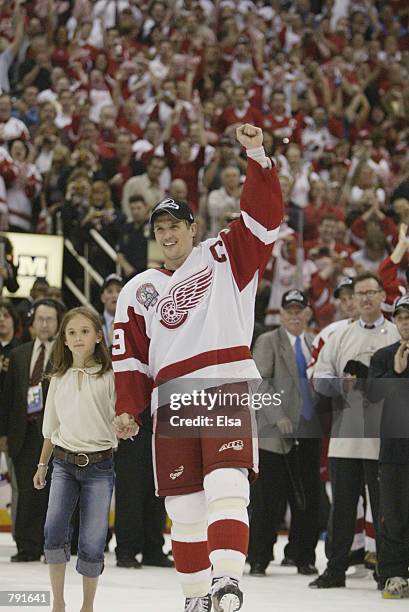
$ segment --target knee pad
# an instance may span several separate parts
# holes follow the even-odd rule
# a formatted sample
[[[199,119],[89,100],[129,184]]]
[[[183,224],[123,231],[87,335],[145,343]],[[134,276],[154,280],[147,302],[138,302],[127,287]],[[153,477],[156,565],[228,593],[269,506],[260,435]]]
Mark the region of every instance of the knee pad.
[[[239,468],[221,468],[213,471],[204,477],[204,485],[206,500],[209,507],[220,500],[240,500],[240,506],[248,507],[249,501],[249,482],[247,476],[247,470]]]
[[[165,505],[167,513],[173,523],[192,524],[206,521],[207,515],[207,506],[204,491],[194,493],[176,496],[167,496],[165,499]]]

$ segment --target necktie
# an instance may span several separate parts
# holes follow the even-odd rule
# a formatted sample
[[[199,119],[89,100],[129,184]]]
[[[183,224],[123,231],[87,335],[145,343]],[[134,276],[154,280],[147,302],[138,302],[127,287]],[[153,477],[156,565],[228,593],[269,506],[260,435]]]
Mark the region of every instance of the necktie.
[[[44,369],[45,359],[45,345],[41,344],[37,359],[34,366],[29,382],[30,386],[34,386],[39,384],[42,378],[43,373]]]
[[[299,379],[302,398],[302,407],[301,414],[306,420],[310,420],[313,414],[311,393],[308,379],[306,374],[307,364],[302,348],[301,337],[297,335],[295,343],[295,355]]]
[[[374,329],[375,327],[375,325],[373,324],[365,324],[365,329]]]

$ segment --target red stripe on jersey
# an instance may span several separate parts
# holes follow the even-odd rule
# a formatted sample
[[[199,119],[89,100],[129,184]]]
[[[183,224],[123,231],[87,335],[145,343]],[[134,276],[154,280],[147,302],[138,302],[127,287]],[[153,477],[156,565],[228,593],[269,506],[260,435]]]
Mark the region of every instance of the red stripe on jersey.
[[[207,548],[207,541],[191,543],[181,542],[172,540],[172,553],[175,563],[176,570],[181,573],[188,574],[200,572],[209,568],[211,564],[209,558]]]
[[[375,539],[375,531],[374,526],[372,522],[365,521],[365,532],[367,536],[372,538]]]
[[[158,373],[153,383],[156,388],[160,383],[180,377],[191,373],[206,367],[239,361],[243,360],[252,359],[251,353],[248,346],[239,346],[227,348],[207,351],[181,361],[172,364],[161,369]]]
[[[319,340],[318,346],[312,346],[311,353],[311,359],[308,365],[308,367],[312,367],[316,362],[318,358],[320,352],[325,343],[322,337],[320,337]]]
[[[219,520],[208,526],[208,548],[209,554],[214,551],[219,550],[232,550],[240,552],[247,556],[249,536],[249,527],[244,522],[233,520]]]

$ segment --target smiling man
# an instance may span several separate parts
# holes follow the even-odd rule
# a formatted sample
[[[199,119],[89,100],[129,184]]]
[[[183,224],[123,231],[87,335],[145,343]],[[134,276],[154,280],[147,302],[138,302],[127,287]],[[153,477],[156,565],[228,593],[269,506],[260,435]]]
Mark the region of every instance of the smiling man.
[[[148,270],[129,281],[119,296],[115,323],[113,358],[117,392],[117,416],[114,424],[119,437],[126,438],[136,434],[143,409],[150,403],[154,419],[153,454],[157,495],[166,497],[166,509],[172,521],[172,547],[176,569],[186,597],[184,612],[209,612],[213,604],[213,612],[228,612],[241,609],[243,596],[239,584],[246,558],[248,542],[249,477],[257,471],[257,453],[249,409],[241,411],[242,427],[226,428],[212,435],[211,427],[200,427],[196,433],[171,431],[170,418],[174,414],[160,386],[166,381],[190,384],[188,391],[200,380],[203,389],[233,381],[244,388],[249,380],[260,377],[249,350],[254,324],[254,307],[257,285],[271,253],[283,212],[282,198],[276,171],[264,152],[262,130],[246,124],[237,129],[237,139],[246,150],[248,159],[247,176],[241,198],[241,217],[216,236],[194,247],[197,226],[190,208],[186,203],[167,198],[154,207],[151,218],[156,240],[164,255],[164,268],[157,270]],[[181,417],[208,414],[206,405],[179,411]],[[230,414],[239,408],[219,405]],[[229,444],[233,434],[237,444]]]

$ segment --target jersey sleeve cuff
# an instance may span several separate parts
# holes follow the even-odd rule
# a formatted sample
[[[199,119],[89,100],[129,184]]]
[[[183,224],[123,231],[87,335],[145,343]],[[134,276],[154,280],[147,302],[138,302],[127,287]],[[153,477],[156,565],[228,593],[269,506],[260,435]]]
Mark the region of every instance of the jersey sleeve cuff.
[[[255,161],[260,164],[263,168],[268,169],[272,169],[272,163],[270,159],[266,156],[265,151],[263,146],[246,150],[247,157]]]

